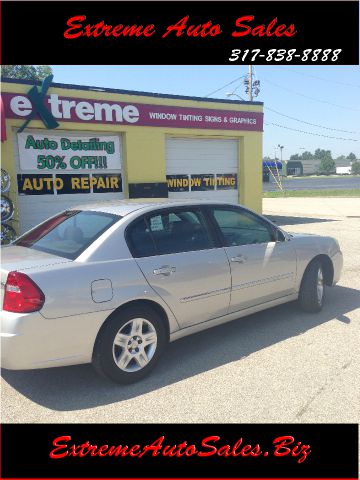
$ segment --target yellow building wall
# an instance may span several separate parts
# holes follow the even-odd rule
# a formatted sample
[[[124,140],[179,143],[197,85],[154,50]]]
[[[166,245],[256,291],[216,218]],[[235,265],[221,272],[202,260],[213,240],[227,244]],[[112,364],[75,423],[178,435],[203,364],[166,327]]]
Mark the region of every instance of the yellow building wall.
[[[260,213],[262,208],[262,132],[203,129],[171,128],[136,126],[132,126],[120,124],[112,124],[65,122],[60,122],[59,130],[78,131],[94,131],[122,135],[124,152],[123,160],[124,180],[124,194],[128,196],[128,183],[166,182],[166,169],[165,146],[167,136],[207,138],[226,138],[237,139],[239,143],[239,202],[244,205]],[[49,88],[48,94],[55,93],[61,96],[107,101],[111,101],[205,108],[223,110],[263,112],[262,105],[230,104],[213,102],[128,95],[114,93],[72,89],[56,88]],[[2,166],[10,173],[12,181],[11,188],[7,194],[15,204],[15,214],[14,219],[16,222],[16,203],[17,197],[16,168],[14,158],[14,146],[13,131],[14,127],[18,128],[24,123],[24,119],[6,119],[7,141],[3,142],[1,148],[1,156]],[[2,92],[26,94],[31,86],[9,83],[2,83]],[[41,120],[34,120],[29,123],[29,128],[46,129]]]
[[[240,157],[240,182],[239,186],[240,192],[240,203],[254,210],[259,213],[262,213],[262,160],[263,156],[262,151],[262,132],[248,132],[240,140],[240,147],[239,151]]]

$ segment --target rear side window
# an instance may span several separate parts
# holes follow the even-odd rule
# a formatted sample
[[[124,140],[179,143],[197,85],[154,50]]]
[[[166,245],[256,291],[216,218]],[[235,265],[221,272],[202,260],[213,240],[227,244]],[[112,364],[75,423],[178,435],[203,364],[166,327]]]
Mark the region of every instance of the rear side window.
[[[193,251],[209,249],[214,247],[213,241],[208,231],[205,220],[201,212],[194,210],[177,210],[161,212],[144,218],[140,221],[133,224],[130,228],[127,237],[133,256],[138,258],[143,257]]]
[[[144,218],[143,219],[133,224],[129,230],[127,237],[128,243],[133,256],[137,258],[144,257],[153,256],[157,254],[154,242],[151,234],[147,224]]]
[[[101,212],[87,211],[67,211],[45,222],[16,240],[13,244],[45,252],[70,259],[75,259],[103,233],[122,217]]]

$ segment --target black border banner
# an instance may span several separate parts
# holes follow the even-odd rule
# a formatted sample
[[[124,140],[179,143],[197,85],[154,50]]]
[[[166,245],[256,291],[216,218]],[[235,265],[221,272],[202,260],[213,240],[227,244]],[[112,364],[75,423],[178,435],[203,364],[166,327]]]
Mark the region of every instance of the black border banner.
[[[168,65],[250,64],[346,65],[359,65],[359,1],[314,1],[305,3],[300,1],[252,1],[171,2],[171,9],[162,2],[139,1],[65,2],[8,1],[2,3],[2,24],[3,64],[59,64],[136,65],[161,64]],[[134,29],[132,36],[122,34],[124,25]],[[233,56],[232,50],[241,50],[239,57]],[[333,54],[340,49],[340,54]],[[277,52],[268,53],[272,49]]]
[[[191,424],[117,424],[102,425],[68,424],[28,425],[4,424],[2,428],[2,478],[194,478],[346,478],[358,478],[358,426],[354,424]],[[110,446],[120,446],[125,455],[109,456]],[[200,452],[207,454],[203,456],[195,455],[193,446]],[[138,454],[151,446],[142,457]]]
[[[219,2],[171,2],[171,9],[165,2],[64,2],[2,1],[2,64],[9,64],[176,65],[331,65],[359,65],[359,1],[269,2]],[[175,424],[154,425],[124,424],[115,425],[81,424],[2,424],[1,429],[1,478],[152,478],[319,478],[358,479],[358,424]],[[54,441],[62,445],[66,440],[58,437],[71,437],[67,445],[78,445],[74,452],[87,452],[91,446],[122,445],[145,447],[159,442],[180,454],[172,456],[146,454],[140,458],[136,456],[77,455],[51,459],[50,453],[55,449]],[[85,36],[73,39],[63,37],[70,17],[84,15],[88,25],[103,22],[107,25],[154,25],[155,33],[150,36]],[[185,18],[188,25],[220,25],[221,33],[214,35],[176,35],[173,31],[164,37],[167,28]],[[165,184],[133,184],[129,186],[131,197],[142,196],[141,192],[150,188],[157,197],[160,190],[168,191]],[[253,28],[247,35],[235,37],[237,18],[254,16],[244,24]],[[192,445],[207,453],[216,451],[215,455],[201,457],[184,453]],[[292,23],[297,33],[293,35],[275,33],[277,26],[284,25],[288,31]],[[279,447],[281,455],[274,454],[278,444],[288,441],[288,446]],[[236,60],[230,61],[234,49],[241,50]],[[277,55],[280,49],[287,51],[283,57]],[[255,455],[258,444],[262,454]],[[261,50],[254,59],[254,50]],[[324,50],[332,51],[325,58]],[[334,57],[335,50],[341,50],[340,54]],[[253,34],[262,30],[265,35]],[[271,48],[277,52],[270,55]],[[21,191],[22,180],[18,178]],[[317,49],[322,52],[314,56]]]

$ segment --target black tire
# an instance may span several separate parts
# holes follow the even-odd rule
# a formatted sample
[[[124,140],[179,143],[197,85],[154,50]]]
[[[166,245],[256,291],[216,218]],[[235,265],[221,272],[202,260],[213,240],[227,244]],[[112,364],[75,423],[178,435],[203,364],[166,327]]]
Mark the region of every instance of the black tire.
[[[159,314],[149,307],[136,306],[136,307],[126,309],[114,315],[107,320],[101,329],[96,340],[93,353],[92,363],[98,373],[118,383],[127,384],[133,383],[142,379],[151,372],[165,347],[167,342],[166,330],[163,322]],[[136,318],[142,320],[143,327],[141,332],[131,333]],[[126,347],[114,344],[115,339],[119,333],[122,338],[129,336],[129,341],[125,341]],[[132,358],[124,371],[115,361],[123,358]],[[146,335],[152,335],[156,332],[156,343],[142,347],[146,342]],[[144,350],[147,358],[151,358],[145,366],[141,367],[137,359],[141,354],[143,359]],[[136,348],[139,353],[135,352]]]
[[[320,299],[318,293],[319,271],[323,280],[323,270],[320,260],[313,260],[308,266],[305,271],[301,284],[298,300],[300,306],[302,310],[313,313],[320,312],[324,304],[325,288],[324,280],[323,285],[321,298]]]

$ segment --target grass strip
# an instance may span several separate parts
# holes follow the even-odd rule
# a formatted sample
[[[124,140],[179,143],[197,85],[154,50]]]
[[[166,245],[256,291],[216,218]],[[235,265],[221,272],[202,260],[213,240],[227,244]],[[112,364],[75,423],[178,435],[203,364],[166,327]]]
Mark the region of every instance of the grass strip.
[[[273,198],[296,197],[360,197],[360,191],[359,187],[354,189],[346,189],[330,190],[332,189],[323,190],[319,189],[315,190],[287,190],[283,192],[279,191],[275,191],[263,192],[263,198]]]

